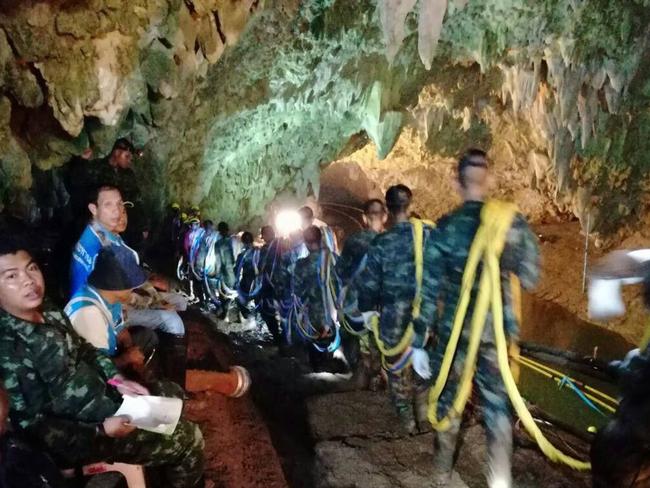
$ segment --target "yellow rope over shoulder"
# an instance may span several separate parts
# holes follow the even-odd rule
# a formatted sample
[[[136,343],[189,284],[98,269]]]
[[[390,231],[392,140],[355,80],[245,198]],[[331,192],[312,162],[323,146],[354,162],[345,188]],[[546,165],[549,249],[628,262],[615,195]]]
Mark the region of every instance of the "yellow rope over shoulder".
[[[410,223],[412,224],[416,287],[415,295],[412,304],[411,320],[402,338],[396,346],[392,347],[387,347],[381,338],[379,327],[379,317],[373,317],[372,322],[372,329],[378,348],[383,356],[396,356],[401,354],[412,344],[414,333],[414,328],[413,321],[417,319],[420,315],[421,307],[421,290],[423,278],[423,262],[424,232],[424,225],[435,226],[433,222],[426,220],[411,218]]]
[[[488,311],[492,313],[499,369],[511,402],[528,433],[534,438],[542,452],[552,461],[561,462],[575,469],[582,470],[590,469],[590,464],[566,455],[554,447],[545,437],[535,422],[518,390],[509,365],[508,346],[504,330],[501,279],[499,260],[504,248],[507,233],[511,226],[517,210],[515,205],[496,201],[490,201],[485,204],[481,214],[481,224],[471,246],[461,285],[461,293],[455,314],[451,334],[437,379],[430,392],[429,419],[436,430],[441,431],[449,430],[452,419],[461,417],[471,393],[474,373],[480,342]],[[437,418],[438,402],[447,382],[469,305],[471,292],[476,276],[478,265],[483,262],[483,270],[480,277],[478,293],[471,322],[470,336],[466,359],[456,397],[449,412],[441,419]]]

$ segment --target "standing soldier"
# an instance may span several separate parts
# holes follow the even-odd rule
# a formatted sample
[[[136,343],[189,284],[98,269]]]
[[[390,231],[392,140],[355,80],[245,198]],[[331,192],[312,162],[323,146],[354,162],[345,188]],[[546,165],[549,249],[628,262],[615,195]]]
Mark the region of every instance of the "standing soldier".
[[[372,241],[383,231],[387,220],[387,214],[383,202],[378,199],[370,199],[364,205],[363,221],[366,228],[349,236],[345,242],[342,253],[336,264],[336,272],[342,287],[340,301],[351,303],[350,309],[353,314],[357,304],[353,284],[365,267],[367,253]],[[355,367],[357,353],[361,356],[360,361],[356,366],[354,380],[355,386],[361,389],[369,387],[374,379],[378,378],[381,367],[379,353],[373,339],[370,334],[360,335],[355,331],[344,330],[342,337],[343,341],[343,350],[350,365]]]
[[[295,324],[288,323],[289,328],[294,324],[307,344],[311,366],[314,371],[322,371],[330,355],[338,346],[338,325],[336,321],[334,297],[330,293],[327,279],[330,253],[322,249],[322,232],[317,226],[310,226],[304,232],[304,240],[309,252],[308,256],[298,260],[295,267],[292,290],[295,297],[297,310]]]
[[[258,278],[259,284],[259,294],[256,300],[258,305],[259,311],[262,318],[273,337],[274,343],[279,348],[283,347],[282,336],[278,316],[278,312],[275,306],[275,286],[274,278],[280,268],[281,254],[281,241],[276,239],[275,232],[272,226],[268,225],[261,228],[261,235],[265,245],[260,249],[259,260]]]
[[[455,322],[462,320],[462,329],[446,383],[437,381],[432,393],[430,418],[435,423],[449,412],[446,430],[437,432],[434,464],[436,477],[434,486],[441,487],[449,486],[462,412],[452,408],[459,385],[467,354],[473,316],[479,292],[482,273],[489,273],[489,266],[482,258],[476,269],[476,277],[468,294],[469,300],[465,315],[456,319],[457,309],[463,309],[460,298],[466,265],[469,270],[468,258],[476,240],[485,242],[488,249],[497,238],[492,234],[481,237],[478,230],[503,225],[503,247],[499,259],[501,292],[503,303],[503,321],[506,338],[515,342],[518,336],[518,323],[510,278],[513,273],[526,289],[532,288],[538,279],[539,265],[539,252],[536,238],[522,215],[516,212],[514,206],[498,202],[484,202],[488,193],[488,165],[485,152],[473,148],[463,155],[458,164],[458,189],[464,203],[460,207],[441,219],[425,251],[425,272],[431,271],[430,284],[423,287],[424,300],[435,303],[438,297],[442,307],[436,329],[437,343],[434,355],[434,365],[440,366],[445,355]],[[487,311],[480,339],[473,384],[478,391],[487,433],[489,462],[489,487],[511,487],[512,425],[509,399],[499,370],[492,313]],[[440,386],[440,394],[436,405],[436,386]],[[497,207],[510,209],[506,212],[494,212]]]
[[[228,224],[223,221],[218,224],[217,229],[219,237],[214,246],[215,250],[217,266],[216,273],[219,278],[221,294],[224,300],[222,313],[222,318],[226,318],[227,322],[237,322],[238,314],[238,308],[235,300],[236,296],[235,257],[233,246],[233,241]]]
[[[426,420],[426,385],[424,380],[430,377],[428,353],[424,350],[427,339],[427,332],[434,318],[435,304],[428,304],[421,300],[421,284],[417,280],[422,271],[421,264],[417,260],[430,236],[432,228],[418,220],[409,221],[408,212],[412,196],[410,189],[402,184],[388,188],[386,200],[391,226],[386,232],[376,237],[368,250],[366,266],[354,283],[353,292],[358,298],[358,309],[369,323],[378,319],[372,315],[380,315],[378,323],[374,328],[375,338],[383,355],[384,367],[387,371],[390,394],[402,422],[408,432],[413,433],[416,429],[415,419],[424,424]],[[347,306],[353,298],[348,298],[345,302]]]

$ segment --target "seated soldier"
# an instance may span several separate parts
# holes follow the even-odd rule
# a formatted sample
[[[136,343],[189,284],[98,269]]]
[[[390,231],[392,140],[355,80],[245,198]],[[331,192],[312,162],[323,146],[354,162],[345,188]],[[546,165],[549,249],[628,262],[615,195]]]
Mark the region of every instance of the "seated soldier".
[[[112,362],[100,354],[76,333],[64,313],[43,304],[44,290],[43,274],[27,250],[8,236],[0,238],[0,376],[10,397],[10,419],[13,426],[19,429],[37,446],[49,452],[60,465],[72,466],[100,461],[123,462],[161,468],[167,486],[182,488],[201,486],[204,460],[202,434],[195,424],[181,420],[171,437],[134,429],[127,417],[114,415],[121,403],[120,394],[147,394],[147,389],[118,375]],[[121,383],[117,391],[106,383],[112,378]]]

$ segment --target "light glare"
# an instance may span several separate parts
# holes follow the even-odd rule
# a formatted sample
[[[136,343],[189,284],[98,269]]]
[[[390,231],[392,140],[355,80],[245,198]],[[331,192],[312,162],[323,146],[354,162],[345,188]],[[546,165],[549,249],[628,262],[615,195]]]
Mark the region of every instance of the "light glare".
[[[275,224],[276,230],[281,237],[289,237],[293,233],[301,230],[302,222],[300,214],[294,210],[282,210],[276,215]]]

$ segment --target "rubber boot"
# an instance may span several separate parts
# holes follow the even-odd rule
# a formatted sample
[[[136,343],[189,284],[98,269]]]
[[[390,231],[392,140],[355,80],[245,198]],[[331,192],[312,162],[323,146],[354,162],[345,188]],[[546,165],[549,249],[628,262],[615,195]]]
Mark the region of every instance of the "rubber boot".
[[[229,397],[237,398],[242,396],[248,392],[251,384],[251,380],[250,375],[246,369],[240,366],[233,366],[228,373],[221,373],[212,371],[198,370],[191,369],[187,371],[187,391],[193,393],[204,391],[212,391],[217,392]]]
[[[432,478],[434,488],[442,488],[451,487],[455,454],[458,435],[460,428],[460,419],[455,418],[451,420],[451,424],[448,430],[444,432],[436,432],[434,439],[433,473]]]
[[[162,349],[161,353],[161,362],[164,376],[169,380],[176,383],[185,389],[186,379],[187,349],[187,341],[185,336],[163,333],[159,333],[160,335]]]

